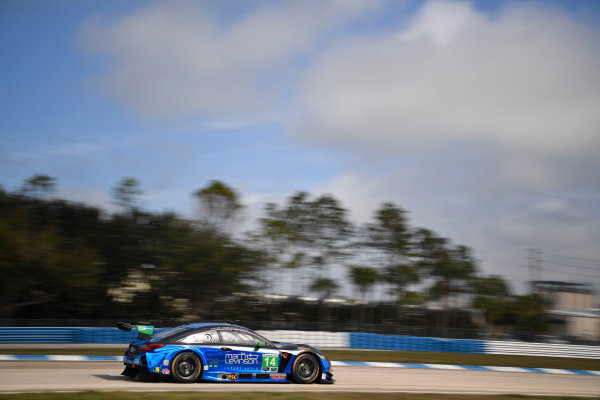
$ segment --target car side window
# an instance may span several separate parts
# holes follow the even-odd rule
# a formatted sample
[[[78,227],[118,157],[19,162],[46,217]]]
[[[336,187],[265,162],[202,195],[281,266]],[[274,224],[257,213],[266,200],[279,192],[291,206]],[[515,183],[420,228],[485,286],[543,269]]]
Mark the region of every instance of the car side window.
[[[227,344],[237,345],[252,346],[258,346],[258,343],[263,341],[261,338],[249,332],[238,330],[220,330],[219,333],[221,335],[222,343]]]
[[[184,343],[193,344],[216,344],[220,343],[219,336],[217,332],[213,330],[199,332],[180,339],[180,342]]]
[[[255,346],[260,342],[259,338],[247,332],[239,331],[237,331],[238,338],[240,343],[247,345]]]
[[[238,344],[240,343],[238,337],[234,331],[228,330],[220,330],[219,333],[221,337],[222,343],[227,344]]]

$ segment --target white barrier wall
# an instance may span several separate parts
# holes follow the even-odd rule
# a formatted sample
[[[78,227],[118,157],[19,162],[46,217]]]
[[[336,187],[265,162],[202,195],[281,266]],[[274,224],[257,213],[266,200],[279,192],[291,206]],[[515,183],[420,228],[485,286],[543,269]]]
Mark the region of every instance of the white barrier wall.
[[[557,344],[535,343],[513,341],[483,341],[482,353],[488,354],[521,355],[555,357],[600,359],[600,346],[592,346]],[[311,345],[322,349],[345,348],[352,348],[351,338],[351,334],[346,332],[304,331],[270,330],[256,331],[272,341],[305,344]],[[429,349],[423,348],[418,350],[411,347],[403,350],[409,350],[426,351]],[[424,338],[414,338],[415,341],[422,342]]]
[[[270,330],[259,330],[258,333],[272,341],[279,342],[283,342],[299,344],[306,344],[314,346],[318,348],[350,348],[350,336],[347,332],[305,331]]]
[[[486,354],[524,355],[537,356],[557,357],[578,358],[583,358],[600,359],[600,346],[589,346],[579,345],[557,344],[535,343],[512,341],[486,341],[485,350]]]

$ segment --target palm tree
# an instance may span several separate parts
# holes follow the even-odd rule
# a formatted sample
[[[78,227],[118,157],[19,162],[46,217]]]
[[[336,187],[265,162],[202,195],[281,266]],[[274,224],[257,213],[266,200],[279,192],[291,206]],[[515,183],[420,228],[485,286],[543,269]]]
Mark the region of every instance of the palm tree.
[[[364,301],[366,294],[371,287],[380,279],[380,277],[376,269],[370,267],[356,266],[352,266],[350,272],[351,277],[353,284],[357,286],[361,294],[361,299],[363,303],[361,306],[361,322],[364,322]]]
[[[338,287],[337,283],[329,278],[319,277],[315,279],[309,289],[313,292],[319,293],[322,295],[318,297],[322,300],[331,297],[331,295],[337,291]]]

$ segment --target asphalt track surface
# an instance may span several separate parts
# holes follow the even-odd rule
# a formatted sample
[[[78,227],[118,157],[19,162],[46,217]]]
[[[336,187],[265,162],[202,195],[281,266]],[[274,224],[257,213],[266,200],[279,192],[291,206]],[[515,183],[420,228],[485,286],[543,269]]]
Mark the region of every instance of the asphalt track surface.
[[[600,376],[529,374],[506,372],[380,368],[372,367],[334,367],[334,374],[337,382],[332,385],[267,384],[211,383],[177,384],[166,381],[146,382],[135,381],[120,375],[123,368],[120,362],[72,362],[50,361],[0,361],[0,393],[13,392],[78,391],[91,390],[110,391],[314,391],[381,392],[469,393],[575,395],[600,396]]]

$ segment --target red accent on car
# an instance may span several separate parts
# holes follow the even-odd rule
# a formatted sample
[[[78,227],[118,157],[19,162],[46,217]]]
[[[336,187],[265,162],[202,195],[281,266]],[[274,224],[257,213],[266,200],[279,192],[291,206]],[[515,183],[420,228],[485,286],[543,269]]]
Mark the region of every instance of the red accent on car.
[[[147,344],[138,347],[138,353],[152,352],[153,351],[159,348],[161,348],[165,346],[164,344]]]

